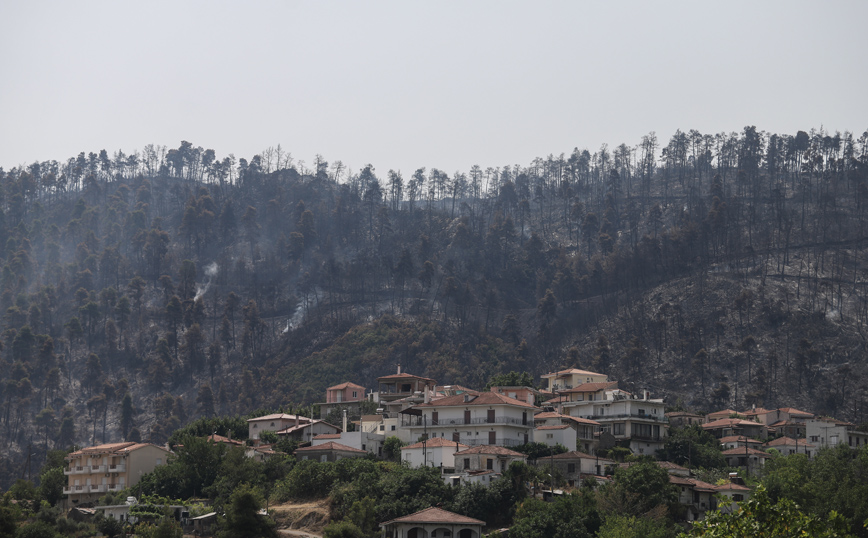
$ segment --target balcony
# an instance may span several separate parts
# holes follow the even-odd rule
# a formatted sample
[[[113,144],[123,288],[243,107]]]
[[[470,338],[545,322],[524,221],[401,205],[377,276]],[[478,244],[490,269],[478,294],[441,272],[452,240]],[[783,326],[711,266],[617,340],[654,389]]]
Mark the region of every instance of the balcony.
[[[532,422],[521,418],[500,416],[490,420],[486,417],[479,417],[471,418],[468,423],[463,417],[453,418],[440,418],[436,420],[423,421],[422,417],[409,415],[402,417],[401,427],[415,428],[416,427],[433,427],[454,426],[473,425],[496,424],[501,424],[522,426],[530,428],[533,427]]]
[[[88,486],[77,485],[73,486],[63,487],[63,494],[67,495],[72,494],[78,494],[87,493],[86,487],[90,487]]]
[[[107,491],[120,491],[125,488],[120,484],[109,484],[107,487]]]
[[[109,465],[108,468],[108,472],[113,473],[122,473],[126,472],[126,468],[125,464],[118,464],[116,465]]]
[[[103,473],[107,472],[107,466],[105,465],[91,465],[93,466],[86,467],[87,471],[87,472],[94,473]]]
[[[462,444],[472,447],[479,446],[494,446],[511,447],[523,445],[525,443],[521,440],[509,438],[496,438],[496,439],[494,444],[488,442],[489,438],[469,439],[462,438],[459,442]]]
[[[661,423],[669,423],[668,418],[659,416],[646,414],[631,413],[629,414],[593,415],[584,415],[576,417],[598,421],[602,421],[627,418],[632,419],[646,420]]]
[[[77,474],[82,474],[90,472],[89,467],[86,468],[81,466],[74,466],[64,470],[64,475]]]
[[[90,485],[88,490],[92,493],[101,493],[106,492],[107,485],[103,484],[100,484],[96,485]]]

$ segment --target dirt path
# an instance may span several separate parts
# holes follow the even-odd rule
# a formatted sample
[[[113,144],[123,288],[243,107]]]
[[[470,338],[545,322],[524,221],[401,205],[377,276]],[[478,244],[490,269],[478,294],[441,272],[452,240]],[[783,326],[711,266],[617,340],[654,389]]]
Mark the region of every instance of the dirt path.
[[[278,533],[283,536],[302,538],[321,538],[322,528],[330,522],[330,511],[326,500],[303,503],[287,503],[268,507],[278,525]]]

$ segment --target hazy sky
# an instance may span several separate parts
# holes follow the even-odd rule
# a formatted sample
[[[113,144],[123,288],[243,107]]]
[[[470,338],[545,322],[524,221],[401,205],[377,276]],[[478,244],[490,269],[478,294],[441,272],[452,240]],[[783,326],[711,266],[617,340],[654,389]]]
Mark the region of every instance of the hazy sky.
[[[37,160],[64,160],[83,151],[133,151],[151,143],[177,148],[182,140],[241,158],[278,144],[310,165],[317,153],[357,169],[370,161],[382,177],[391,167],[407,175],[420,166],[466,171],[472,165],[528,164],[534,157],[581,148],[596,150],[603,143],[637,145],[642,135],[655,130],[664,145],[676,128],[715,132],[740,130],[747,125],[785,134],[816,127],[860,133],[868,128],[868,2],[752,2],[544,2],[538,1],[402,2],[38,1],[0,1],[0,166],[7,168]]]

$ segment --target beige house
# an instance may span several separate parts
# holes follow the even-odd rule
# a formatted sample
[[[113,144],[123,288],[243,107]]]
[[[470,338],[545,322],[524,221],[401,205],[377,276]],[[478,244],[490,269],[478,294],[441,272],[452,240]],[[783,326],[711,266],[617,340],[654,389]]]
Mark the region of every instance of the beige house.
[[[601,424],[597,421],[566,415],[552,411],[545,411],[534,416],[535,427],[538,429],[542,426],[550,426],[567,425],[575,431],[575,446],[562,443],[569,451],[574,450],[581,450],[587,453],[590,453],[595,450],[598,444],[598,440],[595,433],[599,431]]]
[[[729,467],[744,467],[750,474],[759,475],[767,459],[771,457],[769,454],[763,451],[747,447],[739,447],[723,451],[722,453]]]
[[[736,418],[722,418],[702,425],[703,429],[711,433],[718,438],[734,436],[744,436],[759,439],[766,439],[768,430],[766,426],[760,423],[752,421]]]
[[[385,522],[380,524],[383,538],[439,538],[443,537],[460,538],[480,538],[486,522],[457,514],[435,507],[432,507],[421,511]]]
[[[89,504],[96,501],[108,492],[116,492],[137,484],[143,475],[152,471],[158,465],[165,464],[171,452],[156,445],[145,443],[124,442],[99,445],[81,449],[66,455],[67,466],[63,473],[68,476],[68,486],[62,491],[67,497],[70,506]]]
[[[247,420],[249,432],[248,433],[249,438],[257,442],[261,433],[267,431],[276,432],[311,422],[311,418],[291,414],[277,413],[259,417],[252,418]]]
[[[595,383],[604,383],[608,381],[608,375],[574,368],[564,370],[543,375],[541,377],[546,383],[547,390],[552,393],[574,388],[582,384]]]

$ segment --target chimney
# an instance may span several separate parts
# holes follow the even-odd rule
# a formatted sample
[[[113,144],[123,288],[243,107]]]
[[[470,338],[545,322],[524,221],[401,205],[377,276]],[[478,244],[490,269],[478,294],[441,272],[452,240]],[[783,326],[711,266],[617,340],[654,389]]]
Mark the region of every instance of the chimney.
[[[430,399],[430,393],[428,388],[427,385],[426,385],[424,389],[424,402],[425,404],[429,403]]]
[[[397,366],[397,374],[401,374],[401,367],[399,363]]]
[[[296,427],[299,426],[299,416],[297,413],[295,416],[295,425]]]
[[[342,431],[345,432],[347,431],[347,410],[345,409],[343,410],[342,427]]]

